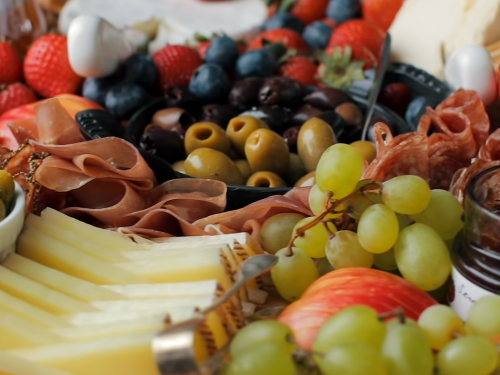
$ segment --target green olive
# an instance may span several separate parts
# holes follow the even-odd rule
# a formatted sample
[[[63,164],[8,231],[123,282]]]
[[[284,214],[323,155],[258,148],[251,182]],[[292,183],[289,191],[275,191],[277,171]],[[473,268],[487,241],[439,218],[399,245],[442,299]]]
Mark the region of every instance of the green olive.
[[[0,200],[0,221],[4,220],[7,215],[7,212],[6,207],[3,201],[4,200]]]
[[[241,160],[236,160],[235,163],[239,170],[245,181],[252,175],[252,172],[249,164],[247,160],[239,159]]]
[[[245,144],[245,154],[248,161],[253,172],[268,171],[275,173],[281,176],[285,175],[287,171],[289,162],[289,149],[287,144],[281,136],[274,132],[268,129],[257,129],[249,136]]]
[[[216,180],[231,184],[242,185],[245,181],[236,165],[228,156],[221,152],[210,148],[198,148],[189,154],[185,161],[184,166],[187,175],[199,178]]]
[[[356,127],[361,127],[363,124],[364,118],[363,114],[358,106],[352,103],[347,102],[340,105],[335,108],[335,112],[339,114],[344,120],[347,124]]]
[[[312,118],[303,124],[299,132],[297,141],[298,153],[307,171],[310,172],[315,170],[321,156],[326,149],[338,142],[337,141],[333,129],[323,120],[316,118]]]
[[[172,166],[173,169],[178,172],[183,173],[187,173],[185,172],[185,168],[184,166],[185,162],[184,160],[180,160],[180,161],[175,162]]]
[[[260,187],[267,187],[274,188],[285,187],[287,186],[285,182],[281,177],[276,174],[272,172],[266,171],[261,171],[253,174],[248,180],[246,184],[247,186]]]
[[[287,172],[285,176],[285,180],[286,180],[289,186],[293,186],[300,178],[304,176],[307,172],[299,156],[294,153],[290,153],[289,163]]]
[[[254,117],[248,116],[240,116],[232,119],[229,123],[226,130],[228,136],[234,148],[240,156],[245,157],[245,143],[248,137],[256,130],[262,128],[269,129],[268,125],[260,119]]]
[[[8,172],[4,170],[0,170],[0,200],[3,200],[4,206],[8,208],[10,205],[14,196],[15,190],[15,185],[14,180]]]
[[[228,154],[231,150],[231,143],[225,132],[221,127],[214,123],[208,122],[200,122],[189,127],[185,135],[184,143],[186,152],[186,154],[190,154],[193,151],[199,148],[210,148]]]
[[[295,183],[294,187],[300,187],[313,186],[315,183],[315,171],[308,173]]]

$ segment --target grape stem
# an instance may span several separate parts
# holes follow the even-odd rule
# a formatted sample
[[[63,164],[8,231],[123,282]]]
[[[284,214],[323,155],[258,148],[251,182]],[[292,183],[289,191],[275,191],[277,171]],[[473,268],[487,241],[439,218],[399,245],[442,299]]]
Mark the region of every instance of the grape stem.
[[[378,319],[381,321],[384,321],[389,318],[396,317],[399,319],[400,324],[405,324],[406,322],[406,317],[403,308],[399,307],[394,310],[383,314],[378,315]]]
[[[352,193],[341,199],[333,199],[333,193],[329,191],[325,192],[326,197],[325,201],[325,209],[310,222],[296,229],[296,233],[292,238],[288,245],[284,255],[288,257],[293,256],[293,246],[296,239],[304,236],[305,232],[324,221],[324,219],[328,214],[345,213],[345,211],[336,211],[336,208],[351,200],[361,196],[366,196],[366,194],[381,194],[383,185],[377,181],[371,180],[367,180],[368,182]]]

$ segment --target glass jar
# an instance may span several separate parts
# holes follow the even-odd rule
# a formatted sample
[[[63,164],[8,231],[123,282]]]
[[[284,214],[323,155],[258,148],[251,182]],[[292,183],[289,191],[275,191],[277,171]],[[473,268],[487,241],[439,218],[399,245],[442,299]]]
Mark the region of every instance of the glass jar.
[[[453,260],[452,279],[449,301],[451,307],[465,320],[473,303],[483,296],[494,294],[500,294],[500,165],[484,171],[473,178],[467,187],[464,212],[464,228],[454,241],[452,256]]]
[[[33,41],[47,32],[47,26],[45,17],[36,0],[0,0],[0,38],[5,37],[12,41],[13,45],[18,51],[21,56],[25,55],[29,47]]]

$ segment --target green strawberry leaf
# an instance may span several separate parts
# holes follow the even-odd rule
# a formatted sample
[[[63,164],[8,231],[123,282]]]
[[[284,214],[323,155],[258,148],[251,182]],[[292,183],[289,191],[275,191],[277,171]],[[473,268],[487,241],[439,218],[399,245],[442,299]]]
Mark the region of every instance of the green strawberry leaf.
[[[276,3],[278,3],[281,1],[279,0],[266,0],[266,5],[269,7]]]
[[[201,43],[211,41],[209,40],[212,40],[207,37],[201,34],[197,33],[194,36],[194,38],[196,41]]]
[[[298,0],[283,0],[280,5],[278,9],[278,12],[287,12],[294,6],[297,1]]]

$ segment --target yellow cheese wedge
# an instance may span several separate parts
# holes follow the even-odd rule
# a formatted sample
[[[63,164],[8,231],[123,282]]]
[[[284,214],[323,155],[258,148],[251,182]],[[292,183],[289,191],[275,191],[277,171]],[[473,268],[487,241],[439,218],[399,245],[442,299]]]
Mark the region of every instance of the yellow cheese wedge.
[[[71,372],[78,375],[159,375],[159,371],[155,362],[151,347],[151,342],[155,333],[139,333],[91,340],[87,341],[67,342],[56,344],[40,346],[35,348],[14,350],[11,353],[28,360],[63,371]]]
[[[47,367],[18,357],[5,351],[0,350],[0,374],[3,375],[74,375],[67,372],[49,368]]]
[[[128,260],[120,252],[112,249],[95,244],[92,240],[92,238],[82,238],[74,231],[64,229],[55,225],[51,225],[49,220],[40,217],[35,215],[29,215],[26,219],[25,226],[34,232],[41,232],[57,240],[67,244],[85,253],[105,262],[122,262]]]
[[[24,257],[16,254],[12,254],[1,264],[5,267],[16,273],[28,278],[66,295],[77,299],[86,302],[109,300],[118,300],[123,299],[123,295],[106,288],[88,282],[48,267]]]
[[[50,208],[47,208],[42,212],[41,217],[44,221],[49,223],[58,228],[73,232],[81,238],[91,241],[100,247],[114,250],[119,252],[126,251],[137,251],[142,249],[142,247],[133,242],[124,235],[108,230],[104,230],[82,222]]]
[[[31,347],[43,344],[51,343],[60,340],[59,336],[29,321],[19,317],[0,308],[0,349],[10,349]]]
[[[204,281],[189,282],[177,283],[140,284],[116,285],[107,285],[103,287],[109,290],[127,297],[135,299],[142,299],[147,298],[151,299],[156,298],[186,297],[191,296],[212,296],[220,294],[222,291],[216,280],[208,280]]]
[[[18,253],[23,256],[42,264],[81,279],[98,285],[123,284],[127,284],[140,283],[146,281],[138,276],[125,270],[105,262],[101,261],[78,250],[71,246],[59,241],[39,232],[33,233],[31,229],[25,229],[18,240]]]
[[[203,243],[200,247],[200,244],[188,246],[182,246],[169,248],[157,249],[151,249],[147,251],[131,252],[127,252],[121,253],[128,259],[125,261],[135,261],[152,260],[156,259],[160,260],[166,257],[172,257],[178,254],[186,253],[191,252],[206,252],[210,251],[215,252],[219,250],[225,253],[230,252],[230,249],[228,245],[224,243]]]
[[[0,265],[0,289],[10,294],[49,312],[58,315],[97,310],[97,309],[88,304],[58,292],[36,282],[17,274]]]
[[[142,278],[146,279],[150,282],[157,283],[182,282],[208,280],[217,280],[225,290],[229,289],[232,284],[229,267],[224,261],[225,256],[219,249],[212,249],[214,250],[191,253],[176,254],[176,256],[164,262],[160,262],[156,260],[148,260],[115,264],[119,267]]]
[[[0,291],[0,308],[6,311],[16,315],[42,327],[47,328],[53,328],[68,325],[68,323],[60,317],[50,313],[15,297],[1,290]]]
[[[177,307],[193,307],[201,309],[211,306],[215,300],[215,296],[206,296],[204,297],[157,299],[129,300],[111,301],[103,301],[93,302],[91,305],[97,309],[104,311],[116,312],[125,311],[147,311],[149,310],[164,311],[164,312]]]

